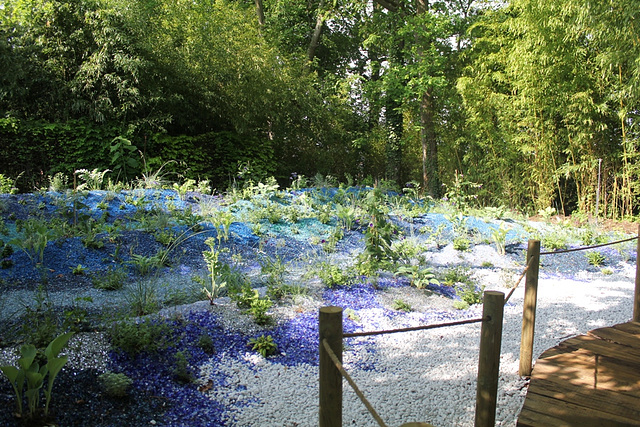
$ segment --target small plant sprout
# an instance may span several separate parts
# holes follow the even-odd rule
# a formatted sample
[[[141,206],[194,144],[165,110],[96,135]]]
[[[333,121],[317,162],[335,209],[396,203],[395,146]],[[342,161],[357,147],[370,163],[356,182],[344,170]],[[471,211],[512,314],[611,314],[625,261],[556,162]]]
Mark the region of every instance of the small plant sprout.
[[[590,251],[585,254],[586,257],[590,265],[597,267],[604,265],[605,261],[605,256],[601,253],[597,251]]]
[[[410,312],[413,310],[411,306],[406,302],[402,300],[398,299],[393,301],[393,309],[399,311]]]
[[[72,274],[75,275],[84,275],[86,268],[84,267],[80,264],[76,265],[78,266],[72,268],[70,267],[72,270]]]
[[[121,373],[105,372],[98,377],[98,380],[105,394],[111,397],[118,398],[125,397],[129,388],[133,381],[125,374]]]
[[[271,355],[276,354],[277,350],[277,345],[274,341],[271,335],[262,335],[256,338],[251,338],[248,343],[254,351],[258,352],[262,357],[266,358]]]

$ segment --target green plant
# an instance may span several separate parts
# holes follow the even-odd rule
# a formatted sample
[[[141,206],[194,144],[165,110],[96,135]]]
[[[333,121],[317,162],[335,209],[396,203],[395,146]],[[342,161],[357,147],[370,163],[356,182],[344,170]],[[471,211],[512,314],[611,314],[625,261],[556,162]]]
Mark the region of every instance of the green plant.
[[[431,269],[417,265],[405,264],[397,267],[395,274],[397,276],[404,276],[410,278],[410,284],[419,289],[424,289],[430,284],[439,284],[439,281],[435,277]]]
[[[126,397],[128,389],[133,382],[126,374],[122,373],[105,372],[98,377],[98,380],[102,389],[106,395],[116,398]]]
[[[597,251],[590,251],[585,253],[586,258],[588,259],[588,263],[591,265],[598,267],[604,265],[606,257],[601,253]]]
[[[87,321],[88,313],[87,309],[83,305],[93,302],[93,298],[89,296],[82,297],[75,297],[71,308],[64,311],[63,328],[65,330],[69,330],[73,332],[78,332],[87,326],[88,322]]]
[[[459,267],[454,267],[447,270],[443,278],[443,283],[448,286],[452,286],[458,283],[467,284],[473,283],[473,280],[469,268],[465,267],[457,266]]]
[[[222,268],[222,263],[219,259],[220,252],[216,250],[214,238],[207,238],[204,243],[209,247],[209,251],[203,252],[203,256],[208,269],[210,282],[208,287],[204,285],[202,290],[212,306],[214,304],[214,300],[218,298],[221,290],[225,288],[226,282],[219,280],[219,273]]]
[[[471,243],[469,239],[463,236],[457,236],[453,241],[453,248],[456,250],[461,251],[465,251],[469,250],[470,246]]]
[[[481,267],[486,268],[491,268],[495,265],[492,262],[488,261],[484,261],[481,263]]]
[[[12,386],[16,395],[18,415],[23,416],[23,395],[27,398],[28,408],[28,417],[33,418],[39,406],[40,398],[40,392],[47,378],[47,385],[43,390],[45,397],[44,415],[48,417],[53,385],[56,377],[68,360],[68,356],[59,356],[60,352],[67,344],[73,333],[65,333],[52,340],[43,352],[47,362],[40,366],[38,360],[36,347],[31,344],[23,345],[20,350],[20,356],[17,367],[8,365],[0,366],[0,370],[5,374]],[[25,391],[25,379],[27,387]]]
[[[505,255],[506,239],[507,234],[509,230],[502,222],[499,227],[493,230],[491,237],[494,242],[496,247],[496,251],[497,251],[499,255]]]
[[[413,310],[411,306],[409,304],[402,300],[397,299],[393,301],[393,309],[399,311],[410,312]]]
[[[46,287],[43,285],[39,285],[33,296],[34,304],[25,304],[24,309],[24,320],[21,327],[22,334],[24,341],[35,345],[38,347],[43,347],[53,339],[58,331],[57,318],[55,314],[53,305],[49,297]]]
[[[84,275],[86,268],[84,267],[80,264],[79,264],[75,267],[70,267],[71,270],[73,275]]]
[[[477,200],[477,195],[471,193],[475,190],[481,188],[482,185],[477,183],[465,180],[463,173],[458,174],[456,171],[452,185],[448,186],[443,200],[449,202],[453,208],[462,213],[464,213],[470,208],[471,202]]]
[[[197,186],[196,185],[196,181],[192,179],[188,179],[180,185],[176,183],[173,183],[173,188],[178,194],[180,198],[184,200],[185,197],[187,192],[196,190]]]
[[[137,171],[138,171],[140,164],[135,155],[137,147],[131,143],[131,141],[121,136],[117,136],[111,141],[111,145],[109,150],[112,157],[110,161],[113,168],[113,171],[120,180],[125,181],[134,176]]]
[[[471,306],[465,301],[461,300],[457,300],[453,302],[453,307],[458,310],[465,310],[469,308]]]
[[[22,174],[22,172],[16,179],[12,179],[7,177],[0,173],[0,194],[17,194],[18,190],[15,185],[17,180],[19,179]]]
[[[287,266],[283,261],[281,256],[277,254],[273,257],[266,255],[263,253],[259,259],[260,264],[264,282],[267,286],[271,285],[277,287],[281,286],[284,282],[285,275],[287,271]]]
[[[23,250],[34,264],[43,264],[44,260],[44,252],[49,241],[54,235],[53,230],[49,229],[47,222],[41,219],[34,218],[24,221],[16,221],[16,230],[22,233],[22,237],[13,239],[8,243],[17,246]]]
[[[360,317],[355,310],[351,309],[352,308],[348,308],[344,310],[344,315],[349,319],[355,322],[360,322]]]
[[[75,177],[79,178],[83,182],[75,187],[75,190],[79,191],[90,190],[98,190],[102,189],[104,178],[105,176],[110,170],[99,171],[97,168],[91,171],[84,169],[79,169],[74,172]]]
[[[262,298],[255,298],[251,300],[250,305],[247,311],[252,315],[255,323],[259,325],[267,325],[273,323],[273,318],[266,313],[271,307],[274,303],[267,297]]]
[[[162,265],[162,253],[159,257],[157,254],[152,256],[145,256],[137,254],[132,254],[130,260],[126,263],[133,266],[138,274],[141,276],[146,276],[163,266]]]
[[[256,338],[251,338],[248,343],[252,350],[256,351],[265,358],[271,355],[276,354],[277,350],[277,344],[273,340],[272,335],[262,335]]]
[[[123,268],[119,267],[112,267],[110,266],[107,271],[101,274],[96,274],[91,277],[92,283],[95,288],[105,290],[117,290],[121,289],[128,280],[128,274]]]
[[[315,270],[317,275],[325,286],[331,289],[337,286],[344,286],[349,284],[353,280],[352,276],[337,265],[325,262],[321,262]]]
[[[568,245],[567,244],[567,237],[564,233],[556,232],[552,232],[554,233],[549,233],[542,237],[541,242],[541,246],[549,250],[559,250],[566,249]]]
[[[125,291],[125,299],[133,315],[138,316],[146,315],[157,311],[160,307],[160,302],[156,288],[156,282],[149,280],[139,280],[126,287]]]
[[[601,273],[604,275],[612,275],[614,273],[613,269],[606,267],[608,268],[605,268],[601,269]]]
[[[468,304],[469,306],[482,303],[483,299],[483,295],[484,287],[476,287],[475,283],[466,283],[456,289],[456,295],[460,297],[462,301]]]
[[[139,322],[127,321],[114,322],[108,330],[108,335],[113,346],[133,356],[142,352],[154,353],[165,350],[172,342],[171,331],[167,323],[153,320],[146,319]]]
[[[538,215],[542,217],[545,222],[549,222],[550,218],[556,213],[556,209],[550,206],[546,208],[538,210]]]
[[[214,354],[216,352],[213,340],[210,335],[206,333],[203,333],[199,336],[197,345],[200,348],[207,354]]]
[[[369,222],[365,232],[365,249],[358,257],[357,266],[360,273],[367,276],[375,274],[378,269],[387,267],[394,258],[394,253],[391,248],[393,237],[397,232],[393,224],[388,221],[388,217],[381,209],[384,200],[382,192],[376,188],[367,194],[364,202],[366,211],[369,218]]]
[[[193,382],[194,377],[189,367],[189,364],[187,358],[187,353],[184,351],[179,351],[174,354],[174,365],[172,370],[174,378],[179,382],[184,383],[189,383]]]
[[[216,237],[219,244],[228,241],[229,237],[229,233],[230,227],[233,221],[233,216],[231,212],[219,210],[208,218],[211,222],[216,230]]]

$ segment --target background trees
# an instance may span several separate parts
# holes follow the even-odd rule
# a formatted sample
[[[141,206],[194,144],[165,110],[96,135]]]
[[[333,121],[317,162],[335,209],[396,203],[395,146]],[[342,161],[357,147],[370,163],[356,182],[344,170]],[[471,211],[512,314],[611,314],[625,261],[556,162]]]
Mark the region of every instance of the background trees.
[[[600,214],[617,217],[633,215],[638,195],[638,91],[640,47],[637,9],[632,1],[565,0],[546,5],[530,0],[513,0],[506,4],[475,0],[198,0],[194,1],[132,0],[6,0],[0,4],[0,155],[4,173],[15,176],[25,170],[25,190],[55,172],[71,173],[76,168],[111,167],[110,149],[119,141],[129,141],[145,156],[147,167],[158,167],[170,158],[188,163],[173,170],[190,177],[211,178],[219,188],[225,188],[236,174],[238,165],[252,164],[259,176],[274,175],[284,183],[292,172],[311,176],[318,173],[365,182],[387,178],[401,185],[411,180],[419,181],[427,193],[438,198],[456,179],[484,184],[478,191],[479,203],[529,208],[532,212],[552,206],[560,211],[594,213],[600,165],[601,179]]]

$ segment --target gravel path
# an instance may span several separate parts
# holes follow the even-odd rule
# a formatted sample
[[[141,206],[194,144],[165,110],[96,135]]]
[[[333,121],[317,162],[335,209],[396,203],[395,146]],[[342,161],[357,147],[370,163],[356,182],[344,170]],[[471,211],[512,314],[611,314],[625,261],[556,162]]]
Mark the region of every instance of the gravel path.
[[[427,421],[437,426],[472,426],[474,419],[478,350],[480,325],[476,324],[434,330],[352,339],[345,341],[344,363],[346,368],[388,425],[397,425],[411,421]],[[287,367],[248,353],[243,359],[227,359],[214,366],[201,366],[201,380],[223,373],[234,379],[228,388],[210,391],[210,397],[238,408],[230,414],[227,425],[248,426],[317,426],[317,367],[306,365]],[[573,279],[559,279],[541,273],[534,350],[534,359],[547,349],[567,338],[593,329],[627,321],[631,319],[634,270],[628,265],[620,264],[621,274],[604,280],[602,274],[584,273]],[[518,376],[519,339],[524,288],[518,288],[505,309],[497,417],[497,425],[513,426],[524,400],[527,382]],[[345,381],[343,425],[373,426],[377,425]],[[383,328],[398,326],[379,322],[379,312],[361,310],[357,313]],[[409,324],[422,324],[417,314]],[[475,308],[475,315],[480,315],[480,308]]]

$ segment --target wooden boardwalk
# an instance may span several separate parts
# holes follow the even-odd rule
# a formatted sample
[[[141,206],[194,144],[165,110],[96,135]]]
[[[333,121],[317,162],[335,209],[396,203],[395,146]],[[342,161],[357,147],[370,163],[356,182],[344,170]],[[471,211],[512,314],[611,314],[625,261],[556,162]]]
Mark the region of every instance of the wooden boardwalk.
[[[583,427],[640,426],[640,322],[630,322],[610,327],[593,330],[587,334],[569,339],[555,347],[544,352],[537,361],[532,372],[531,380],[523,408],[518,419],[517,426],[578,426]]]

